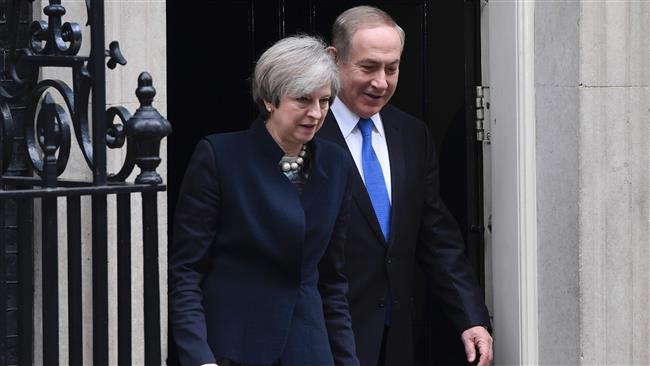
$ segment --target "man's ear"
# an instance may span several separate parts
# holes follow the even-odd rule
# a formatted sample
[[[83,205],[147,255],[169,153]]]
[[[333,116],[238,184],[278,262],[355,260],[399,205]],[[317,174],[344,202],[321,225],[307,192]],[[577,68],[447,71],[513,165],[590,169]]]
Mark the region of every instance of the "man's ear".
[[[339,60],[338,58],[338,54],[336,48],[332,46],[330,46],[326,48],[326,51],[330,53],[334,58],[335,61],[338,65]]]

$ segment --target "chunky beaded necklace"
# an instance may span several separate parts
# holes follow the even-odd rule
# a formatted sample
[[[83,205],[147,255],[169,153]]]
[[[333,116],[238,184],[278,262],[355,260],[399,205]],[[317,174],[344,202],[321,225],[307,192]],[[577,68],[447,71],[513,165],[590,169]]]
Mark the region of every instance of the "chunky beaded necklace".
[[[279,166],[283,172],[287,173],[288,172],[298,172],[303,166],[305,161],[305,157],[307,153],[307,145],[303,145],[297,157],[283,156],[279,163]]]

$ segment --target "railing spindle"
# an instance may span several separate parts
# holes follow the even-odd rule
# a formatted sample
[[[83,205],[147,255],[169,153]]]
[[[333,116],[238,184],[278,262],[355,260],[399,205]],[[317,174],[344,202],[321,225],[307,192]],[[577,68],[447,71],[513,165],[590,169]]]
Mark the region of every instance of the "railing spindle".
[[[118,270],[117,274],[118,290],[118,365],[130,365],[132,362],[132,348],[131,344],[132,336],[131,321],[132,323],[131,304],[131,208],[130,194],[117,194],[117,262]]]
[[[160,304],[158,250],[158,245],[157,196],[156,192],[144,192],[142,196],[143,232],[144,288],[144,307],[145,361],[145,365],[161,365],[160,325]]]
[[[43,350],[43,361],[45,365],[59,365],[59,307],[58,303],[59,299],[58,292],[59,285],[58,274],[58,231],[57,227],[58,217],[57,197],[46,197],[41,200],[42,228],[41,252],[42,256],[42,280]],[[56,105],[50,95],[46,95],[39,116],[39,125],[41,122],[44,129],[44,144],[43,148],[44,154],[43,179],[45,188],[56,188],[56,148],[54,141]]]
[[[18,288],[19,284],[18,265],[18,245],[15,240],[16,230],[16,200],[6,200],[4,207],[5,212],[4,227],[4,252],[5,260],[3,268],[5,279],[5,285],[6,333],[4,333],[6,340],[6,361],[7,365],[18,365],[18,337],[19,333],[18,329],[19,325],[18,314]]]
[[[19,299],[20,303],[19,310],[19,335],[20,339],[19,352],[19,365],[29,365],[33,364],[33,310],[34,275],[33,236],[33,201],[30,197],[26,199],[17,199],[17,239],[19,255],[18,260],[20,281],[19,284]]]
[[[108,297],[107,236],[107,219],[106,215],[107,199],[106,194],[93,194],[92,199],[92,279],[93,289],[92,293],[93,301],[93,365],[98,366],[104,366],[108,365]]]
[[[108,364],[108,307],[107,242],[107,200],[105,194],[92,195],[93,281],[93,360],[94,366],[104,366]],[[105,75],[104,55],[105,49],[104,24],[104,0],[93,0],[90,14],[92,27],[91,40],[92,105],[93,137],[93,182],[95,186],[105,185],[107,181],[106,162],[106,116]]]
[[[67,252],[68,252],[68,308],[69,330],[68,334],[69,344],[69,365],[74,366],[79,366],[83,365],[82,324],[82,258],[81,249],[82,245],[81,232],[81,196],[69,196],[67,199],[67,220],[68,242]]]
[[[5,235],[5,220],[4,207],[5,201],[0,198],[0,313],[0,350],[5,350],[7,341],[6,334],[7,334],[6,325],[7,294],[6,283],[6,274],[5,270],[6,266],[5,259],[5,246],[6,242]],[[0,352],[0,366],[6,366],[6,360],[4,352]]]
[[[59,338],[58,303],[59,299],[58,294],[58,253],[57,212],[57,198],[42,198],[42,276],[42,295],[43,299],[42,304],[43,328],[43,363],[46,365],[59,365]]]

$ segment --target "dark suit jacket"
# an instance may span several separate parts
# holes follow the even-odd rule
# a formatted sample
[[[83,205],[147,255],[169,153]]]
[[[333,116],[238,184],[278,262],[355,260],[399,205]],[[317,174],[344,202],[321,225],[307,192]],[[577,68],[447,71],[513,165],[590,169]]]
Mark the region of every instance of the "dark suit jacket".
[[[433,144],[423,122],[389,105],[380,112],[384,126],[391,168],[392,204],[390,238],[387,246],[363,182],[357,170],[353,174],[352,193],[354,203],[351,208],[349,231],[345,247],[346,262],[344,272],[349,282],[349,302],[358,356],[362,366],[376,366],[384,327],[384,302],[389,289],[392,297],[392,320],[386,346],[386,366],[413,365],[412,319],[414,287],[414,267],[417,258],[427,276],[431,286],[443,303],[447,314],[460,333],[471,326],[478,325],[489,326],[489,319],[482,295],[464,252],[464,244],[456,223],[439,197],[438,166]],[[348,148],[334,117],[330,111],[318,136],[335,142],[344,147]],[[460,337],[454,334],[449,337]]]
[[[301,196],[277,166],[283,152],[268,133],[262,121],[258,119],[248,131],[209,136],[198,144],[185,175],[175,216],[175,224],[170,266],[170,315],[173,334],[183,366],[214,362],[214,357],[223,357],[244,364],[268,364],[281,360],[283,365],[332,365],[335,358],[337,365],[358,365],[346,298],[347,282],[342,274],[344,242],[350,203],[349,182],[351,167],[343,150],[331,142],[314,139],[310,144],[312,159],[309,178]]]

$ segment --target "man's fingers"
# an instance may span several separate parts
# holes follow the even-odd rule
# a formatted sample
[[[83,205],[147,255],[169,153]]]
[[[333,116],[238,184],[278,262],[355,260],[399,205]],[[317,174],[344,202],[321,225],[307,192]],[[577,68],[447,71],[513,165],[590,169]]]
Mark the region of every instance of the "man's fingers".
[[[461,335],[461,339],[463,343],[467,357],[468,363],[475,363],[481,366],[489,366],[492,360],[492,338],[486,329],[480,326],[475,326],[464,331]]]
[[[476,356],[476,352],[474,343],[472,339],[471,338],[463,337],[462,339],[467,357],[467,361],[471,363],[475,361]]]
[[[481,355],[478,364],[478,366],[489,366],[489,362],[487,361],[487,357],[483,355]]]
[[[478,346],[480,355],[480,359],[478,365],[481,366],[489,366],[492,359],[491,346],[487,340],[478,340]]]

